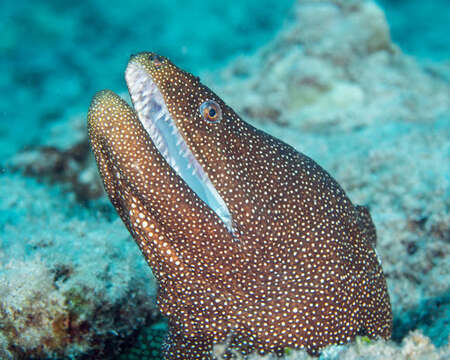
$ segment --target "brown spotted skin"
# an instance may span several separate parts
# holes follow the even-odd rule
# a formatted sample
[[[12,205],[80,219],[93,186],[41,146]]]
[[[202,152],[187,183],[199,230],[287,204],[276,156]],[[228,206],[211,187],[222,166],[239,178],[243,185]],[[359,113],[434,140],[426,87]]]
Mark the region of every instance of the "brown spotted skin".
[[[151,53],[140,53],[129,60],[140,63],[156,83],[179,130],[195,156],[228,206],[234,222],[235,234],[231,235],[215,213],[198,198],[164,160],[141,125],[133,109],[116,95],[108,91],[101,92],[94,97],[88,115],[91,142],[108,195],[147,260],[159,282],[159,307],[170,321],[170,335],[164,349],[165,359],[213,359],[212,348],[214,344],[228,343],[228,357],[233,349],[246,354],[256,351],[262,354],[270,352],[282,353],[285,348],[303,348],[316,355],[325,345],[347,343],[360,333],[373,338],[390,338],[392,325],[391,309],[384,276],[374,250],[377,233],[366,208],[354,206],[334,179],[316,163],[290,146],[247,124],[215,94],[192,75],[179,69],[167,59]],[[221,108],[223,118],[218,122],[207,122],[199,111],[200,107],[206,100],[215,100]]]

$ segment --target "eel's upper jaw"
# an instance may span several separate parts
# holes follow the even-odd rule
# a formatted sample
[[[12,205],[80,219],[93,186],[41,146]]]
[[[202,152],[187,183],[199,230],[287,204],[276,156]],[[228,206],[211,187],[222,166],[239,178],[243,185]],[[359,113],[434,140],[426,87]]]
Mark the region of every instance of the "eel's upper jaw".
[[[226,226],[231,233],[235,233],[230,212],[226,204],[193,154],[179,131],[169,111],[164,98],[151,76],[142,64],[132,58],[126,69],[125,76],[130,95],[136,112],[140,121],[158,150],[166,161],[196,194],[213,210]]]

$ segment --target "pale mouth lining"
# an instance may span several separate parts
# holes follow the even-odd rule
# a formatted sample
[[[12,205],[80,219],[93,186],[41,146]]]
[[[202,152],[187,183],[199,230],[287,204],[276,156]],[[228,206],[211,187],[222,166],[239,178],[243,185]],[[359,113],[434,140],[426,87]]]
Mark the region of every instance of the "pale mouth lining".
[[[131,62],[126,69],[125,76],[127,84],[133,104],[139,119],[157,148],[167,162],[174,170],[201,199],[213,210],[226,226],[231,233],[234,233],[231,215],[224,201],[215,188],[208,176],[191,151],[178,130],[168,110],[162,95],[149,74],[139,64]]]

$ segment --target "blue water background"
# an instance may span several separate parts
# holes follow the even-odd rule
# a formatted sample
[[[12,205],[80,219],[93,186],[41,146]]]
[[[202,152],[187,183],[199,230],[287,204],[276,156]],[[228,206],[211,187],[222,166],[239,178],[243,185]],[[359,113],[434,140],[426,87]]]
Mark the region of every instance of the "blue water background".
[[[256,0],[216,2],[199,0],[183,1],[149,1],[129,0],[125,2],[100,0],[92,1],[15,1],[8,0],[0,2],[0,13],[3,19],[0,26],[0,89],[4,95],[0,100],[0,137],[8,140],[0,145],[0,155],[7,157],[26,144],[39,144],[41,130],[53,122],[85,112],[95,91],[105,88],[121,91],[125,90],[123,72],[130,54],[140,51],[151,50],[166,55],[178,65],[192,72],[219,67],[237,55],[251,52],[270,39],[282,23],[293,1],[287,0],[266,3]]]

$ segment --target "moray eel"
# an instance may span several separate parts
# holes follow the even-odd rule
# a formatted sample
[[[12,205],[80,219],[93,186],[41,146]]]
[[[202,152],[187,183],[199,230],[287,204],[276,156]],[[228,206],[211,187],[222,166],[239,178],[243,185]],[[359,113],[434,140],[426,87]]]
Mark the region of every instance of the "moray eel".
[[[231,358],[236,351],[244,355],[256,351],[261,354],[272,352],[280,354],[287,348],[302,348],[315,355],[326,345],[347,343],[360,334],[375,338],[389,338],[392,330],[391,306],[382,269],[374,249],[376,242],[375,228],[367,208],[353,205],[337,182],[323,169],[312,160],[281,141],[249,125],[196,77],[178,68],[166,58],[153,53],[140,53],[131,57],[125,75],[134,108],[110,91],[101,91],[93,98],[88,115],[88,126],[91,145],[109,198],[141,250],[159,283],[158,304],[161,311],[168,319],[170,332],[162,351],[166,359],[215,359],[216,344],[222,344],[224,358]]]

